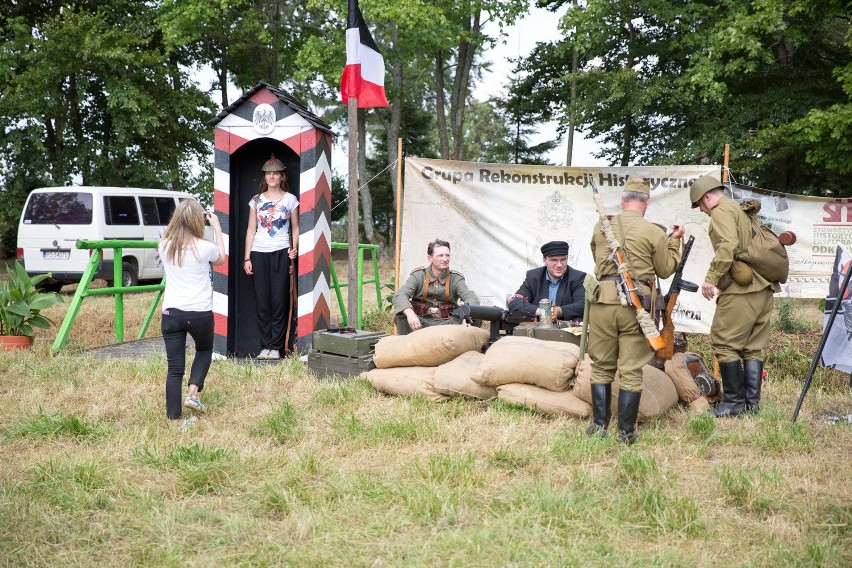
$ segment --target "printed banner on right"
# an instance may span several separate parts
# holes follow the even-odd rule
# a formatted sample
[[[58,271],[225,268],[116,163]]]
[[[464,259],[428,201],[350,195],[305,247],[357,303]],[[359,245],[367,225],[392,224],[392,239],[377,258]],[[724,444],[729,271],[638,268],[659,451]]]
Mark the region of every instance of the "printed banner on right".
[[[832,274],[830,278],[823,329],[823,333],[828,333],[822,356],[824,366],[833,367],[844,372],[852,373],[852,291],[847,283],[846,289],[841,289],[847,275],[852,267],[852,254],[846,247],[838,245],[834,257]],[[827,330],[830,315],[836,302],[840,302],[840,306],[830,329]]]

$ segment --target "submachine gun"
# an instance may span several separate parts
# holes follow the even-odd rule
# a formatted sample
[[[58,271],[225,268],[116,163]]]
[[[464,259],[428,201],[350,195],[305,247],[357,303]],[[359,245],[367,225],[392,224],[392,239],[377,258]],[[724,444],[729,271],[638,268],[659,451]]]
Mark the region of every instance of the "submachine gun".
[[[672,319],[672,312],[676,305],[678,296],[681,291],[691,292],[695,292],[700,288],[697,284],[687,281],[682,278],[684,268],[692,247],[694,240],[694,236],[690,236],[684,247],[681,260],[674,274],[668,293],[664,296],[665,306],[661,314],[662,324],[660,331],[660,335],[664,342],[663,346],[655,351],[655,356],[664,360],[668,360],[672,359],[674,352],[674,325]]]

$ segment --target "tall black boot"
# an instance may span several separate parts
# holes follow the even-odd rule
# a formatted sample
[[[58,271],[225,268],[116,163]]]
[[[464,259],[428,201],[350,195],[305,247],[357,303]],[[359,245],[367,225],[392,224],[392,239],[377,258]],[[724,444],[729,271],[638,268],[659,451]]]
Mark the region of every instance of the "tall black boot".
[[[586,430],[587,434],[605,436],[611,417],[611,383],[601,384],[593,384],[591,386],[592,400],[593,422]]]
[[[639,437],[635,431],[641,395],[641,391],[636,392],[619,390],[618,401],[618,433],[617,437],[618,441],[630,445],[634,443]]]
[[[741,361],[737,361],[721,363],[719,365],[724,391],[724,402],[710,411],[717,418],[737,416],[745,411],[745,388],[743,368]]]
[[[764,363],[759,360],[753,360],[749,359],[744,361],[745,404],[745,412],[750,413],[757,413],[759,410],[759,404],[761,396],[762,376]]]

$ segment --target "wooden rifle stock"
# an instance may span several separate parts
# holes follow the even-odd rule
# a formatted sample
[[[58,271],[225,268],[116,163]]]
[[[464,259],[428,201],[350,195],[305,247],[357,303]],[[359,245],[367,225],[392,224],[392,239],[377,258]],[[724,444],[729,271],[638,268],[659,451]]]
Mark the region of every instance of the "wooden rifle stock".
[[[694,240],[694,236],[690,236],[689,241],[685,244],[681,261],[676,271],[669,291],[665,298],[666,302],[665,309],[662,315],[662,326],[660,332],[660,336],[664,343],[663,347],[656,350],[655,356],[664,360],[668,360],[672,359],[674,352],[674,325],[672,319],[672,312],[677,303],[677,299],[681,290],[694,291],[698,289],[697,285],[687,281],[682,280],[682,274]]]

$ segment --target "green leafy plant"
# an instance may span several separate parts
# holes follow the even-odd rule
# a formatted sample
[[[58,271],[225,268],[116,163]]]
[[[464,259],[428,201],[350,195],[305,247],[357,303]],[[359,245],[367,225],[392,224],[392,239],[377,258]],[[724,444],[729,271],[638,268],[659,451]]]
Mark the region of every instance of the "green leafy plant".
[[[21,264],[16,261],[14,268],[7,268],[8,279],[0,283],[0,335],[34,337],[34,328],[40,328],[45,329],[56,323],[41,314],[43,310],[63,301],[60,295],[56,293],[41,292],[37,290],[37,284],[50,277],[50,274],[37,275],[31,278]]]

